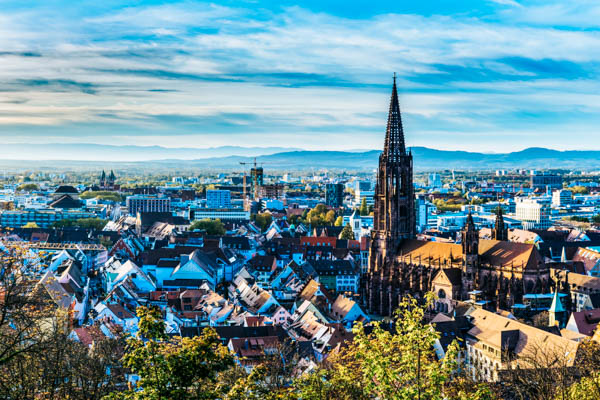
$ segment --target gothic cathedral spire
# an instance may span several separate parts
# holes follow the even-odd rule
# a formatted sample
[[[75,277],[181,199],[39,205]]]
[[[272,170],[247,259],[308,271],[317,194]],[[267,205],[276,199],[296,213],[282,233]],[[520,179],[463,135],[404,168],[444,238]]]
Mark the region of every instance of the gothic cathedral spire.
[[[390,161],[397,160],[406,153],[403,129],[396,84],[396,77],[394,73],[392,93],[390,102],[388,118],[385,141],[384,145],[383,156]]]
[[[385,140],[384,149],[379,158],[379,166],[375,191],[373,243],[370,258],[370,268],[375,271],[379,269],[384,262],[394,256],[401,240],[415,237],[415,220],[412,153],[406,151],[395,76],[394,77]]]

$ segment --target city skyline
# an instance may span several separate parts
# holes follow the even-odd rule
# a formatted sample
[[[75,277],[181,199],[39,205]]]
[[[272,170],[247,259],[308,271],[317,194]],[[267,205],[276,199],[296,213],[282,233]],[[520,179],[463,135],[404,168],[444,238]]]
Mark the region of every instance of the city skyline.
[[[99,4],[84,1],[74,5],[52,0],[32,9],[13,1],[0,1],[0,139],[6,143],[89,143],[203,148],[226,145],[255,146],[263,144],[311,149],[380,149],[389,87],[394,70],[398,75],[398,86],[408,145],[443,149],[494,152],[511,151],[536,146],[560,149],[600,149],[598,64],[600,60],[600,7],[589,1],[556,2],[497,0],[493,1],[413,5],[384,2],[372,5],[325,2],[169,2],[139,1],[129,8],[116,0]]]

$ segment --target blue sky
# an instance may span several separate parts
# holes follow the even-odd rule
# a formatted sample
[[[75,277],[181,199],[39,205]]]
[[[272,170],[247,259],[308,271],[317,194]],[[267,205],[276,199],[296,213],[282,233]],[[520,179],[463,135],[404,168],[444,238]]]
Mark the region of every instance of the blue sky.
[[[392,73],[397,72],[407,143],[414,146],[496,152],[539,146],[561,149],[600,149],[600,2],[589,0],[553,1],[486,0],[388,1],[250,1],[195,2],[51,0],[40,2],[0,1],[0,142],[61,142],[206,147],[225,145],[301,147],[311,149],[333,149],[382,148]]]

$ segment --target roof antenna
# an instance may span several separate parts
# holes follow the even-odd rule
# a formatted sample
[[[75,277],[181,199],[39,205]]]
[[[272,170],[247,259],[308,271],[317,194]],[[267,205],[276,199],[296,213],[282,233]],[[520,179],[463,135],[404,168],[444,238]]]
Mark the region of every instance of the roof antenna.
[[[393,79],[395,85],[396,82],[396,72],[393,73]]]

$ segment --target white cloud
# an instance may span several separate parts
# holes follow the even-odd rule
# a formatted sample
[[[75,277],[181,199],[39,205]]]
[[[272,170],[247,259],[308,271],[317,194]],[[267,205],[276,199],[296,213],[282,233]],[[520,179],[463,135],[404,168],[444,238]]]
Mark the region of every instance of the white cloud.
[[[0,51],[40,52],[43,56],[0,55],[0,80],[5,90],[0,89],[0,128],[0,135],[11,135],[12,126],[65,126],[64,136],[74,135],[70,123],[119,123],[153,131],[147,137],[168,133],[174,137],[195,134],[215,141],[215,119],[245,129],[253,138],[268,137],[264,130],[284,130],[303,138],[340,135],[341,130],[372,132],[356,140],[371,141],[377,148],[387,106],[387,92],[366,85],[389,83],[391,71],[399,72],[403,107],[408,125],[424,119],[434,126],[464,126],[467,131],[495,132],[502,129],[497,120],[504,115],[517,129],[519,122],[513,115],[519,111],[576,110],[581,113],[598,113],[597,65],[600,61],[600,34],[595,30],[560,29],[535,23],[543,14],[557,20],[562,11],[567,21],[580,18],[581,1],[575,9],[556,5],[529,7],[510,0],[495,1],[515,7],[501,13],[509,24],[459,16],[382,15],[369,19],[347,19],[294,7],[267,18],[256,18],[257,10],[223,7],[212,4],[190,3],[130,8],[100,16],[52,23],[42,11],[12,14],[0,11]],[[549,70],[519,67],[504,60],[513,59],[566,62],[591,76],[561,76]],[[201,131],[166,122],[162,117],[207,118]],[[440,75],[433,78],[414,79],[423,74]],[[598,7],[589,3],[590,14],[594,16]]]

